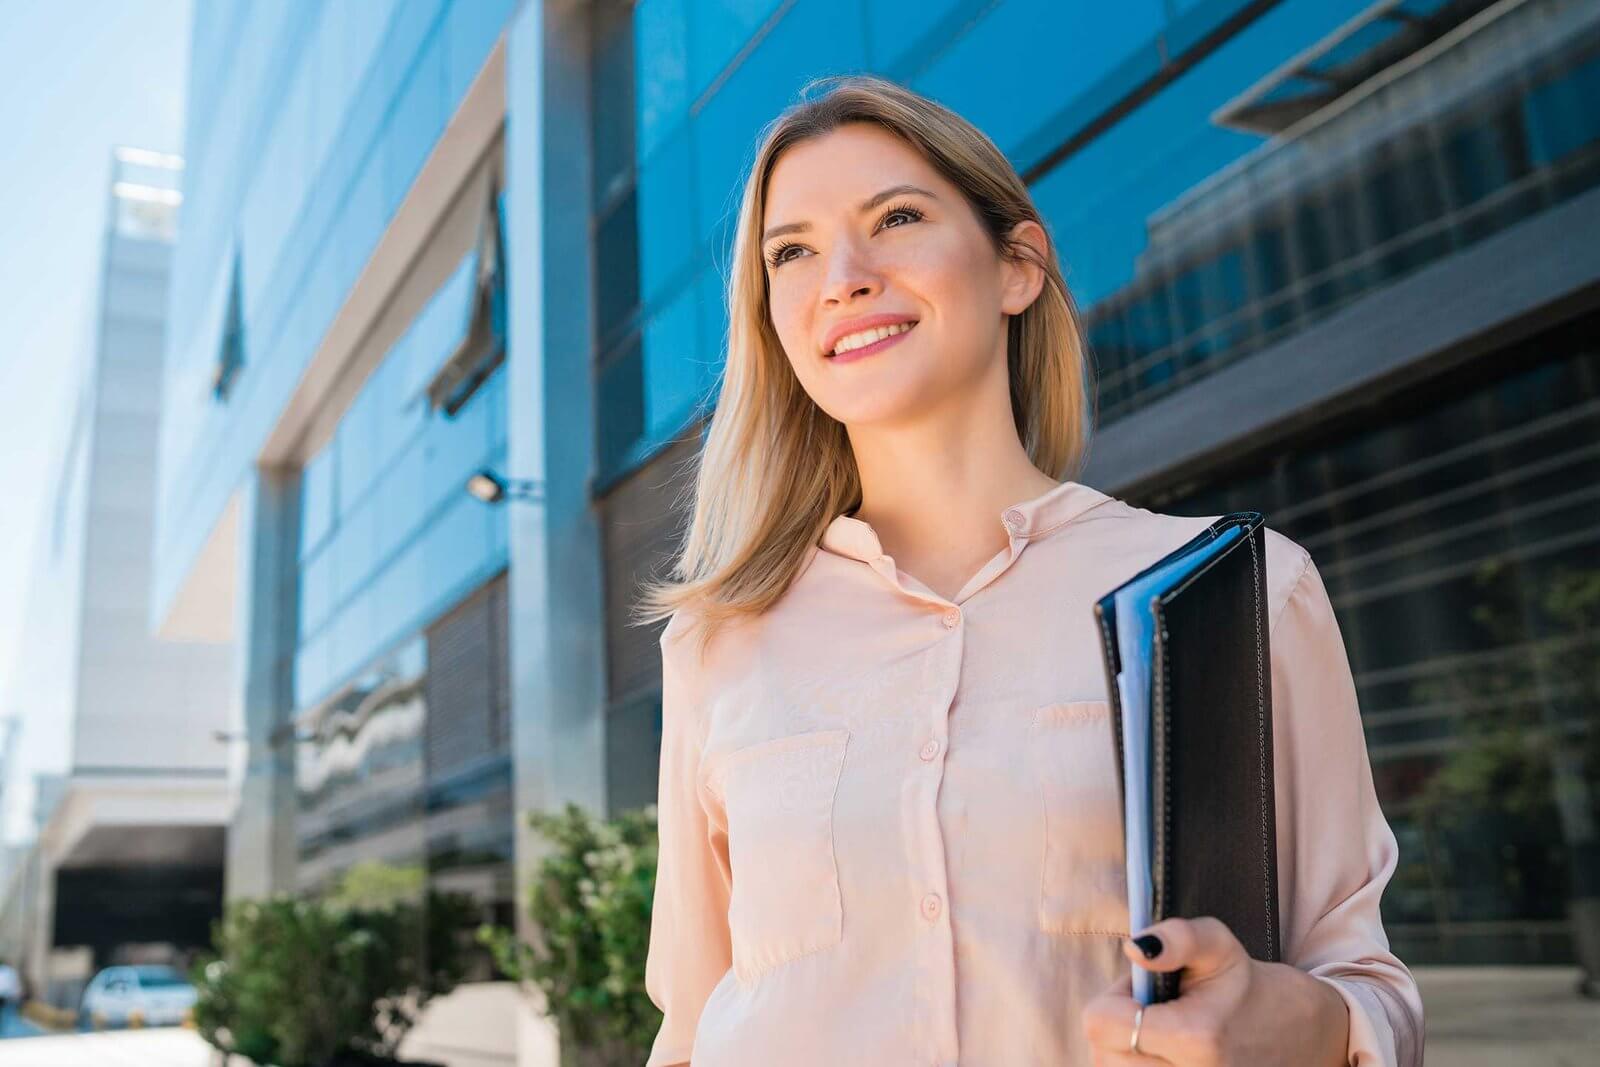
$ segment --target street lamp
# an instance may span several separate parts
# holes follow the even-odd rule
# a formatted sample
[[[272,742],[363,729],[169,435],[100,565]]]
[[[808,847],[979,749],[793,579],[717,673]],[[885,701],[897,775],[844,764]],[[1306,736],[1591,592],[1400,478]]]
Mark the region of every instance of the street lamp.
[[[537,480],[504,478],[489,468],[483,468],[471,474],[466,483],[466,488],[469,494],[486,504],[497,504],[504,500],[515,500],[538,501],[543,499],[543,483]]]

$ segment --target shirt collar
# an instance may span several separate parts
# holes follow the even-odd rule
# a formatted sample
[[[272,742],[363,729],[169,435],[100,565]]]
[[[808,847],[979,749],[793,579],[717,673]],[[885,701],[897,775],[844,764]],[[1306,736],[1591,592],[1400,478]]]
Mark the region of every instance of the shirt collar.
[[[1014,541],[1035,539],[1062,527],[1086,511],[1113,498],[1085,484],[1067,480],[1038,496],[1004,509],[997,517]],[[881,558],[884,553],[876,533],[868,522],[840,513],[826,527],[819,541],[820,547],[840,555],[868,562]]]

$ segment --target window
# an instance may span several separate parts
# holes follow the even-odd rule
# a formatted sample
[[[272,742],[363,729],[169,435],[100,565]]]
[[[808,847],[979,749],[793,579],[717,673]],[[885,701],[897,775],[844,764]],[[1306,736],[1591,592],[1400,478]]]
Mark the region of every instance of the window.
[[[236,252],[233,263],[228,306],[222,339],[212,381],[213,398],[220,402],[227,400],[239,372],[244,364],[244,347],[240,274],[240,258]]]
[[[504,222],[504,192],[492,186],[476,246],[469,255],[471,283],[464,317],[462,338],[457,348],[426,387],[430,406],[453,417],[505,359],[507,334],[506,321],[506,284]]]

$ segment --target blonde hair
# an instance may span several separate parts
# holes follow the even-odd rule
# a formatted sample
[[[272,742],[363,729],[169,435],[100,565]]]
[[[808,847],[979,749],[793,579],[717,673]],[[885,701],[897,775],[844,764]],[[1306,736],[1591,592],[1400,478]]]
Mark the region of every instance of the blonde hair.
[[[701,624],[700,653],[720,627],[731,620],[761,614],[786,592],[831,520],[861,504],[861,485],[845,426],[818,408],[797,380],[770,319],[761,238],[768,181],[776,162],[787,149],[851,123],[873,123],[900,138],[964,195],[1001,256],[1040,263],[1047,282],[1033,303],[1009,321],[1007,351],[1012,406],[1018,437],[1036,468],[1060,481],[1079,473],[1097,415],[1081,320],[1057,262],[1052,240],[1042,261],[1027,243],[1007,239],[1014,225],[1029,219],[1045,226],[1026,186],[1004,155],[982,132],[944,106],[888,80],[860,74],[816,78],[800,90],[800,100],[767,125],[745,184],[737,221],[727,296],[727,356],[705,443],[693,459],[692,510],[668,581],[644,583],[634,614],[636,624],[652,623],[681,610]],[[815,100],[805,99],[819,85],[833,86]]]

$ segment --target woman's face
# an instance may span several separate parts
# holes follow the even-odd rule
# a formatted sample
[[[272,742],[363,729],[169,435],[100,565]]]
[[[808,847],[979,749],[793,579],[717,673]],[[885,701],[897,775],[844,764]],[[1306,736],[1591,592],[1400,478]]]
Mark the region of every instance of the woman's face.
[[[1006,315],[1021,313],[1037,294],[1043,275],[1001,260],[964,197],[900,139],[878,127],[856,123],[789,148],[774,166],[767,189],[762,244],[772,321],[801,386],[826,413],[848,426],[904,424],[962,399],[984,375],[998,370],[1005,381]],[[884,315],[916,325],[877,351],[849,361],[829,355],[837,330],[855,331],[854,319]],[[794,224],[806,225],[800,232],[771,232]]]

